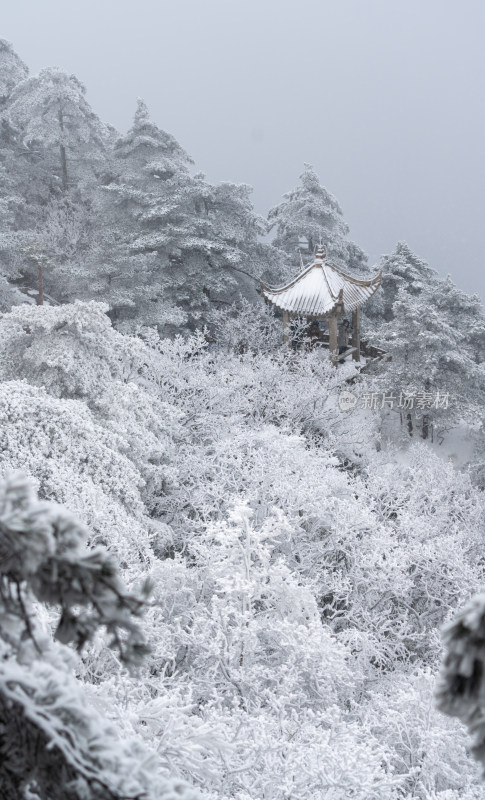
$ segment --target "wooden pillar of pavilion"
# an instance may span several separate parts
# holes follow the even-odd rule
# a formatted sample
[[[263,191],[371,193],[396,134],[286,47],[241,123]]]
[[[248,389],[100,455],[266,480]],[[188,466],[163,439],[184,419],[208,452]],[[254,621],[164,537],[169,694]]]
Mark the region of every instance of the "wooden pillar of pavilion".
[[[360,361],[360,308],[358,308],[352,312],[352,345],[355,349],[352,355],[353,361]]]
[[[328,316],[327,320],[329,328],[329,342],[330,358],[333,364],[337,364],[338,358],[338,319],[336,314],[332,314]]]

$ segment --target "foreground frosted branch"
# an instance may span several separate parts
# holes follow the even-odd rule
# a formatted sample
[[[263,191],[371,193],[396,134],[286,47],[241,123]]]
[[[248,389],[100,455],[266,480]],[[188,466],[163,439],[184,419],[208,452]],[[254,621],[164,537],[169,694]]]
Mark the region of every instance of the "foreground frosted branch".
[[[474,597],[454,620],[445,627],[443,634],[446,653],[436,694],[438,706],[445,714],[456,717],[466,724],[472,737],[472,751],[476,759],[480,762],[485,774],[485,594],[479,594]]]

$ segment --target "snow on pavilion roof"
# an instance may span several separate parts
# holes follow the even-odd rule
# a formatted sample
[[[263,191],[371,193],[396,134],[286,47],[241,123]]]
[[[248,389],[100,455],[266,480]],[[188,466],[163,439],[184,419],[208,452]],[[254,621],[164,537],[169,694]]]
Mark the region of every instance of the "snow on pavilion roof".
[[[288,284],[279,288],[268,287],[262,284],[262,293],[267,300],[280,309],[303,316],[323,317],[331,313],[343,302],[343,313],[350,312],[359,308],[374,294],[381,284],[382,271],[369,280],[361,280],[347,275],[326,262],[324,254],[319,250],[313,262]]]

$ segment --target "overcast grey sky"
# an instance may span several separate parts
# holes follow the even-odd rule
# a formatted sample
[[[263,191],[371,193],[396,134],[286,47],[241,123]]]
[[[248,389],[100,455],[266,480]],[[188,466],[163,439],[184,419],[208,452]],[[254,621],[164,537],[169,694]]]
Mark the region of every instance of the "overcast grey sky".
[[[251,183],[256,209],[263,214],[296,184],[304,162],[312,163],[325,186],[340,200],[353,239],[367,251],[372,263],[402,240],[443,274],[449,273],[461,289],[485,296],[484,218],[485,138],[484,82],[485,74],[485,0],[177,0],[75,0],[11,0],[3,10],[0,37],[8,39],[33,73],[46,66],[58,66],[84,81],[92,108],[122,132],[130,126],[138,96],[145,99],[157,124],[175,135],[209,179]]]

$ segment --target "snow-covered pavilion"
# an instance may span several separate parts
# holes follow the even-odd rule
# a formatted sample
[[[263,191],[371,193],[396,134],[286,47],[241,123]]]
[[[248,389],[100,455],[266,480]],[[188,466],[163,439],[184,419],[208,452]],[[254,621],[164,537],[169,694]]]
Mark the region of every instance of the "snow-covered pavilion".
[[[305,317],[312,320],[325,321],[329,327],[329,341],[330,357],[335,363],[338,359],[338,351],[337,342],[339,318],[352,315],[352,347],[345,355],[352,353],[353,360],[360,361],[360,309],[381,285],[382,271],[369,280],[358,279],[348,275],[326,262],[325,251],[321,248],[317,251],[314,261],[290,282],[279,288],[272,288],[262,284],[262,294],[272,304],[283,312],[283,340],[288,342],[288,327],[290,318]]]

